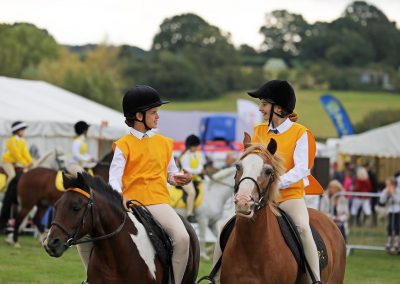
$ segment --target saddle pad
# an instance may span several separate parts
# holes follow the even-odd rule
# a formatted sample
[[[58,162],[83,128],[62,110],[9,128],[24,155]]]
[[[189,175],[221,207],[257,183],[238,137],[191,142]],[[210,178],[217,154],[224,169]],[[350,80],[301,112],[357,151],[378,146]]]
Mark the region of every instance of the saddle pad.
[[[280,228],[285,241],[292,252],[302,272],[305,272],[304,252],[302,251],[302,247],[300,248],[296,239],[296,237],[291,231],[290,223],[289,225],[282,216],[277,217]],[[328,262],[328,257],[326,247],[321,237],[317,231],[311,226],[313,237],[317,247],[319,258],[320,270],[326,267]],[[226,224],[223,228],[221,232],[220,239],[220,247],[223,252],[228,240],[230,235],[233,229],[235,224],[236,216],[233,216]],[[293,222],[290,218],[286,213],[282,213],[289,217],[287,219],[291,224],[292,228],[296,228]],[[300,237],[297,230],[294,231],[300,241]]]
[[[278,216],[277,218],[281,231],[286,243],[292,252],[296,260],[303,272],[305,272],[304,252],[301,245],[300,248],[298,244],[300,236],[297,230],[291,230],[296,227],[289,215],[286,214],[283,210],[279,209],[282,216]],[[325,244],[317,230],[311,225],[310,225],[313,237],[317,248],[319,259],[320,271],[327,266],[328,262],[328,257],[326,248]]]
[[[142,223],[145,228],[157,254],[162,265],[164,269],[164,278],[163,283],[167,284],[169,280],[169,272],[171,267],[171,260],[173,249],[172,242],[168,235],[158,222],[154,219],[150,212],[142,206],[132,205],[130,208],[135,217]]]
[[[55,179],[55,185],[56,189],[60,191],[65,192],[66,190],[63,185],[63,178],[62,171],[58,171]]]
[[[5,174],[1,173],[0,174],[0,192],[3,192],[4,191],[6,186],[7,176]]]
[[[170,205],[175,208],[182,208],[180,209],[186,208],[187,193],[180,187],[171,186],[169,189],[170,197]],[[198,208],[201,204],[203,199],[203,190],[202,185],[196,185],[195,183],[195,195],[194,208]]]

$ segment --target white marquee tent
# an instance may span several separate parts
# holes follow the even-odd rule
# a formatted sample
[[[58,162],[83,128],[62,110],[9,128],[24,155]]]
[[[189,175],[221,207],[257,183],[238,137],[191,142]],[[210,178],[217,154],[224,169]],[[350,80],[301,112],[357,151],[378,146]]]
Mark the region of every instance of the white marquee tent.
[[[110,151],[112,141],[124,135],[127,131],[124,125],[124,119],[122,113],[109,108],[51,84],[41,81],[24,80],[4,77],[0,77],[0,150],[3,150],[5,141],[10,135],[11,122],[21,120],[27,122],[29,126],[26,132],[26,137],[29,145],[36,145],[41,154],[56,147],[63,147],[65,154],[68,154],[74,135],[75,135],[73,125],[79,120],[83,120],[89,123],[91,126],[88,133],[88,141],[91,154],[95,157],[101,156]]]
[[[343,137],[340,142],[339,147],[339,152],[344,154],[366,156],[371,156],[391,158],[400,158],[400,121],[395,123],[385,126],[370,130],[360,134],[348,136]]]

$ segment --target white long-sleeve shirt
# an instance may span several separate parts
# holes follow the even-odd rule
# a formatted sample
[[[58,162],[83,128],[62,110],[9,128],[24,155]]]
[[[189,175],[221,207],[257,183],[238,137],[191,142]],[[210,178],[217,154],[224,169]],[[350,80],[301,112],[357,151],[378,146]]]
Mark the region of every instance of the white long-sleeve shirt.
[[[307,177],[310,173],[308,166],[308,155],[309,157],[308,148],[308,135],[306,131],[299,139],[296,143],[296,146],[294,152],[294,167],[280,177],[279,188],[282,189],[286,188],[302,179],[305,187],[309,185],[309,181]],[[275,128],[274,129],[270,123],[269,130],[277,130],[281,133],[283,133],[289,129],[293,124],[293,123],[288,117],[282,124]]]
[[[394,194],[389,194],[389,190],[386,188],[383,190],[380,196],[380,203],[387,203],[387,212],[390,213],[396,213],[400,212],[400,186],[396,187]]]
[[[81,154],[81,149],[82,145],[86,140],[86,139],[85,135],[80,135],[79,138],[74,139],[74,140],[72,144],[72,157],[70,161],[71,164],[80,164],[81,162],[85,162],[89,161],[92,157],[89,153]]]
[[[121,193],[122,193],[122,177],[124,172],[126,161],[124,156],[121,150],[116,146],[114,153],[113,159],[110,166],[109,175],[109,183],[113,189]],[[172,183],[174,174],[180,172],[176,164],[173,156],[172,156],[167,168],[168,176],[168,182]],[[150,137],[154,136],[154,131],[150,130],[145,133],[140,132],[131,127],[130,134],[133,135],[140,140],[144,138],[145,136]]]
[[[196,168],[192,168],[190,164],[191,157],[192,158],[197,159],[197,152],[190,152],[189,150],[180,158],[181,167],[187,171],[192,174],[201,174],[203,171],[204,166],[203,166],[205,163],[205,159],[203,154],[201,153],[199,158],[200,158],[198,162],[198,167]]]

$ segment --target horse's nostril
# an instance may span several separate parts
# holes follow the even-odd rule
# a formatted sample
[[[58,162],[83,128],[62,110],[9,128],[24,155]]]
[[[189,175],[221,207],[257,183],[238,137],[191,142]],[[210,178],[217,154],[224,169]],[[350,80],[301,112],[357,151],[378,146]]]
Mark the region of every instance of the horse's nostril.
[[[50,247],[54,247],[58,246],[61,242],[61,240],[57,238],[52,239],[48,240],[48,244]]]

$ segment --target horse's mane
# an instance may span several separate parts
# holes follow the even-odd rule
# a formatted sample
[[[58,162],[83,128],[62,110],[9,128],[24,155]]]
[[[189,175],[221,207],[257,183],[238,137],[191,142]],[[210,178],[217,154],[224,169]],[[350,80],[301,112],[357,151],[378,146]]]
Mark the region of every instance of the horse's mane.
[[[240,158],[240,160],[244,159],[247,156],[251,154],[257,154],[263,156],[263,160],[269,160],[273,169],[275,173],[275,178],[270,188],[267,192],[266,200],[269,207],[274,214],[278,215],[277,206],[280,195],[279,191],[278,184],[280,177],[285,171],[283,164],[284,160],[278,153],[271,154],[268,149],[268,146],[264,144],[251,144],[251,146],[248,146]]]
[[[102,177],[98,176],[92,176],[85,172],[81,174],[78,173],[78,177],[75,178],[70,175],[64,175],[64,188],[76,187],[81,189],[90,194],[90,189],[106,198],[109,202],[112,208],[119,212],[123,213],[123,208],[121,194],[113,189],[110,185],[105,182]]]
[[[107,163],[111,164],[113,157],[114,153],[115,152],[111,151],[104,156],[103,157],[100,161],[102,163]]]

